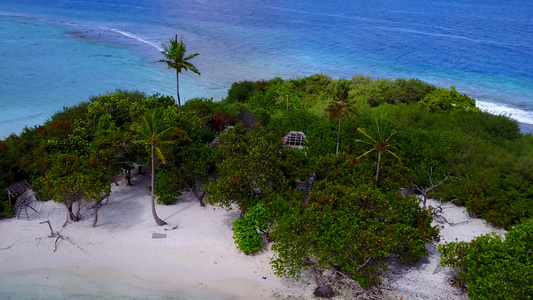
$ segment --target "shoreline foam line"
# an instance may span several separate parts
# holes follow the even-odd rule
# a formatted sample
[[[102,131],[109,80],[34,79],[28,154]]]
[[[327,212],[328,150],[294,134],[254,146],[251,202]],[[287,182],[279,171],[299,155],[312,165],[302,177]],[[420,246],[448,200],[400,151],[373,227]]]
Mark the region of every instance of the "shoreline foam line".
[[[484,101],[476,100],[476,106],[483,111],[495,115],[504,115],[508,117],[521,123],[533,125],[533,111],[527,111],[515,108],[509,106],[496,103],[488,102]]]

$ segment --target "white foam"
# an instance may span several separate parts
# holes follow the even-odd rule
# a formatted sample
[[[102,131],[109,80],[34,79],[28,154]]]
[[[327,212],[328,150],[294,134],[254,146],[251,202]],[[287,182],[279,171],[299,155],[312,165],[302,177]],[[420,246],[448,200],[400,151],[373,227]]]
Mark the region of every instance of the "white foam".
[[[159,50],[159,51],[163,51],[163,49],[161,46],[154,42],[149,41],[136,34],[125,31],[119,29],[113,28],[101,27],[101,28],[114,32],[118,33],[129,38],[131,38],[143,43],[147,44]]]
[[[527,111],[499,104],[481,101],[476,100],[476,106],[483,111],[496,115],[505,115],[512,119],[516,120],[519,122],[533,125],[533,111]]]

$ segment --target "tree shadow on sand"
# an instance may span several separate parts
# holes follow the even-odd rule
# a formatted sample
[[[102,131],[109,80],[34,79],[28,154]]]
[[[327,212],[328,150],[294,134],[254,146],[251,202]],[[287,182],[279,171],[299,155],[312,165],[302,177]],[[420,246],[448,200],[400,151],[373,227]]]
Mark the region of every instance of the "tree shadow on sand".
[[[143,216],[148,208],[148,192],[146,188],[148,180],[143,176],[136,176],[138,177],[132,178],[133,186],[126,186],[125,183],[121,183],[119,187],[114,187],[107,203],[98,213],[99,222],[96,225],[96,227],[104,227],[113,230],[127,229],[143,221]]]

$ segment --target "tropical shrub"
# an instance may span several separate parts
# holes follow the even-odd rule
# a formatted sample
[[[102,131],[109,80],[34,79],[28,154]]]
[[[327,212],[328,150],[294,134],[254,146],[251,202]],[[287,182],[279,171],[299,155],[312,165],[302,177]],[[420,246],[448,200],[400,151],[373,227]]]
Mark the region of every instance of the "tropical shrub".
[[[512,228],[506,235],[504,239],[496,235],[484,235],[476,238],[470,242],[453,242],[438,246],[441,254],[441,266],[450,267],[456,270],[457,285],[468,289],[468,294],[471,299],[533,299],[533,219]]]
[[[240,81],[242,82],[237,82],[233,83],[228,92],[228,96],[226,97],[226,101],[229,103],[239,102],[244,103],[248,101],[250,97],[250,93],[254,90],[254,82],[250,81]]]
[[[239,218],[234,221],[232,229],[234,233],[233,237],[238,248],[246,254],[250,254],[262,249],[263,243],[263,234],[268,229],[267,222],[269,218],[269,213],[264,203],[260,202],[247,212],[243,218]]]
[[[280,138],[262,128],[253,128],[247,135],[242,124],[238,124],[230,131],[223,134],[217,152],[219,156],[214,159],[219,162],[216,164],[218,179],[206,186],[207,196],[207,202],[231,209],[235,205],[240,208],[242,218],[247,211],[256,205],[259,201],[268,197],[279,190],[283,190],[287,185],[280,165],[282,150]]]
[[[424,255],[428,255],[424,244],[438,239],[438,229],[431,226],[431,215],[419,206],[419,200],[414,197],[405,197],[395,192],[382,193],[378,190],[367,186],[345,186],[331,184],[326,180],[316,184],[309,199],[303,203],[298,197],[288,197],[289,204],[284,214],[274,222],[272,234],[274,241],[272,248],[276,253],[272,261],[272,266],[277,275],[287,275],[298,278],[302,269],[333,268],[355,279],[363,286],[375,285],[380,282],[379,275],[386,268],[384,261],[392,253],[396,253],[403,260],[410,263],[416,262]]]
[[[176,176],[171,168],[167,168],[160,171],[155,175],[155,180],[154,184],[158,203],[168,205],[173,204],[177,201],[177,197],[181,195],[179,190],[182,186],[182,181]]]
[[[469,97],[465,94],[462,94],[457,91],[455,87],[452,86],[450,90],[442,88],[438,88],[430,93],[424,97],[424,99],[420,102],[423,107],[432,112],[438,113],[447,112],[455,110],[467,110],[480,111],[475,106],[475,100]]]

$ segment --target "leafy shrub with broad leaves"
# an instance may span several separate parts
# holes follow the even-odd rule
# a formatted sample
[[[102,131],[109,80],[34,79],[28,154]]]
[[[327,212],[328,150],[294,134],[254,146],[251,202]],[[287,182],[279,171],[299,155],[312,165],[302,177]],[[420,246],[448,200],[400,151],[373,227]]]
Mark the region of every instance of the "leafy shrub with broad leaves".
[[[250,96],[250,94],[254,89],[254,82],[250,81],[243,81],[239,82],[234,82],[228,92],[228,97],[227,95],[226,101],[230,103],[239,102],[244,103],[249,100]]]
[[[161,204],[168,205],[173,204],[177,201],[177,197],[181,195],[179,190],[182,184],[182,181],[178,179],[178,177],[174,175],[172,169],[165,169],[156,173],[155,180],[155,194],[158,198],[157,197],[157,202]]]
[[[327,179],[316,183],[308,200],[304,202],[297,196],[287,194],[287,203],[284,208],[284,214],[275,220],[272,236],[274,241],[271,249],[276,253],[271,261],[272,267],[277,275],[287,275],[299,279],[302,269],[334,269],[356,280],[363,286],[377,285],[380,281],[379,275],[386,269],[386,261],[390,254],[396,254],[402,260],[408,263],[414,263],[428,253],[425,244],[438,239],[438,228],[431,226],[431,217],[428,211],[421,208],[419,204],[420,200],[414,197],[406,197],[395,191],[383,192],[370,186],[346,186],[334,184]]]
[[[262,236],[262,232],[264,232],[268,229],[267,222],[269,218],[269,214],[265,205],[261,201],[245,214],[244,218],[238,218],[233,223],[234,239],[238,249],[242,250],[244,253],[249,254],[261,250],[263,245]]]
[[[511,229],[504,239],[496,235],[485,235],[478,237],[470,242],[454,242],[438,246],[441,253],[441,265],[455,269],[457,273],[457,285],[468,289],[468,294],[471,299],[533,299],[533,219]]]
[[[476,101],[465,94],[462,94],[457,91],[455,87],[452,86],[450,90],[442,88],[438,88],[425,96],[423,100],[420,102],[423,107],[432,112],[437,113],[441,113],[459,110],[476,111],[480,111],[475,106]]]

